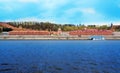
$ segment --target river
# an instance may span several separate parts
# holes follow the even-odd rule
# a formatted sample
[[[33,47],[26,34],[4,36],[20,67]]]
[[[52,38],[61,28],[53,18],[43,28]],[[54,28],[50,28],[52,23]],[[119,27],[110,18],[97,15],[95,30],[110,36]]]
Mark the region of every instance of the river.
[[[82,40],[0,40],[0,73],[120,73],[120,41],[116,40],[108,40],[100,41]]]

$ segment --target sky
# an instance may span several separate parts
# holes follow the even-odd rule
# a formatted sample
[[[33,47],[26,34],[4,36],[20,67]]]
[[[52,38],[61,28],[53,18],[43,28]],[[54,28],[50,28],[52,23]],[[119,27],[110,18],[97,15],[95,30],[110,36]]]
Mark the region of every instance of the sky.
[[[106,24],[115,23],[119,25],[120,19],[120,0],[0,0],[0,21],[35,21],[46,22],[50,22],[64,24]]]

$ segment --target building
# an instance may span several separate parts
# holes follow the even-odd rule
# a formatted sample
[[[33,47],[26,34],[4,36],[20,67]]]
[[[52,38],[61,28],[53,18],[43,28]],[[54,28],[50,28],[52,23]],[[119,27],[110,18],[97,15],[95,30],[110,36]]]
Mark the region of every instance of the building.
[[[114,33],[110,30],[104,30],[92,29],[83,29],[85,30],[81,30],[71,31],[68,33],[71,35],[79,35],[77,36],[86,35],[112,35]]]
[[[25,31],[21,30],[23,31],[11,31],[10,30],[9,35],[50,35],[50,32],[48,31],[35,31],[33,30]]]

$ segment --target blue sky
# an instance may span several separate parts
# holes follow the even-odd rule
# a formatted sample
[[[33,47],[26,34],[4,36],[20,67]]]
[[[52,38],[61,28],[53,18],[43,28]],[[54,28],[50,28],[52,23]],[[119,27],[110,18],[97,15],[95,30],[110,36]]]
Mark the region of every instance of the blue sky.
[[[107,23],[107,24],[112,22],[115,23],[119,23],[120,17],[120,0],[0,0],[0,21],[46,21],[57,23],[63,23],[61,24],[68,23],[76,24],[83,23],[89,24],[100,23]]]

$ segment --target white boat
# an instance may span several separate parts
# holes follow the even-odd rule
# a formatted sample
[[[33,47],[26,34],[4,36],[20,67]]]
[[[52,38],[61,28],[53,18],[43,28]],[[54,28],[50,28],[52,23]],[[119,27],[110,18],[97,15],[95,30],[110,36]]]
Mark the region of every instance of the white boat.
[[[91,35],[90,40],[104,40],[106,39],[102,36],[92,36]]]

